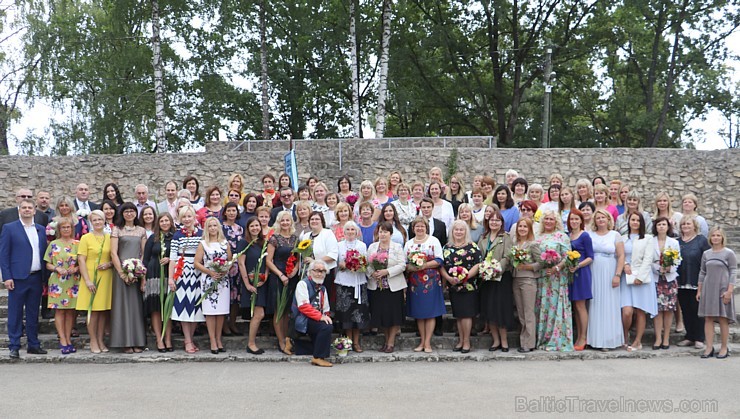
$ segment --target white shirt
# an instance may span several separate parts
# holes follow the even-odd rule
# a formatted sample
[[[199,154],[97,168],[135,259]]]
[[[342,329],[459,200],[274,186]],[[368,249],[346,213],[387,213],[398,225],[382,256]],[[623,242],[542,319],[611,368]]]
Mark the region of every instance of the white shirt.
[[[89,213],[91,210],[88,201],[80,201],[80,200],[76,198],[76,202],[77,204],[78,210],[81,209],[87,210]]]
[[[36,229],[35,223],[32,221],[30,225],[25,225],[21,219],[24,229],[32,248],[33,256],[31,266],[31,273],[36,272],[41,270],[41,262],[39,244],[39,237],[38,232]]]
[[[313,249],[314,259],[321,260],[325,263],[327,271],[335,268],[337,264],[338,254],[339,251],[336,237],[332,231],[328,229],[322,229],[318,235],[314,238],[311,237],[312,232],[310,230],[300,236],[300,240],[311,239],[313,240]],[[322,258],[329,256],[334,261],[328,262]]]
[[[297,284],[295,294],[296,302],[299,307],[304,304],[310,304],[309,295],[307,285],[305,281],[301,281]],[[323,293],[323,298],[321,302],[320,310],[322,314],[330,311],[330,307],[329,303],[328,292]]]

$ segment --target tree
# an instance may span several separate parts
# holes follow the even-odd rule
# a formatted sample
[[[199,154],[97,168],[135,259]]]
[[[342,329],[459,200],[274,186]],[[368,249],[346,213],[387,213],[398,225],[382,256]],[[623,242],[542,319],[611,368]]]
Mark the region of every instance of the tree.
[[[388,74],[389,46],[390,48],[392,0],[383,0],[383,6],[381,18],[382,22],[382,26],[380,46],[380,69],[378,87],[378,92],[375,135],[376,138],[382,138],[385,130],[385,118],[387,83]]]

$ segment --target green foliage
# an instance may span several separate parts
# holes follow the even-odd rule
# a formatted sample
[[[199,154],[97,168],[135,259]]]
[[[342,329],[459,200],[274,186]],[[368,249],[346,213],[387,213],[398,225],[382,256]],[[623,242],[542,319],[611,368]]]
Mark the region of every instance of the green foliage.
[[[450,153],[447,160],[447,172],[445,177],[445,181],[448,185],[451,180],[452,176],[453,176],[457,173],[459,169],[458,164],[459,153],[457,148],[453,148]]]

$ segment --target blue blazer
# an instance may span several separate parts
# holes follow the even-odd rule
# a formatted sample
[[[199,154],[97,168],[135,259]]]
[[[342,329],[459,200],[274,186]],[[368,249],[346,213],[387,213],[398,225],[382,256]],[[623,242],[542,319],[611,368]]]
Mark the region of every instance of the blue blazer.
[[[6,224],[3,228],[0,234],[0,269],[4,280],[12,279],[15,280],[29,278],[31,271],[31,265],[33,257],[31,244],[20,220]],[[46,250],[47,244],[45,228],[38,224],[34,224],[39,237],[38,247],[42,270],[45,264],[44,259],[44,254]]]

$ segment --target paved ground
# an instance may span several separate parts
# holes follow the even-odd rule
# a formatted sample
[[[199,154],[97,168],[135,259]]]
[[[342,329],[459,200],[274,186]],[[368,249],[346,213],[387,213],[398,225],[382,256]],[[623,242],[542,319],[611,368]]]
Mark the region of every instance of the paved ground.
[[[0,404],[0,418],[37,417],[174,417],[182,418],[227,417],[502,417],[523,416],[550,417],[552,412],[561,412],[570,417],[635,417],[640,409],[653,409],[684,417],[740,417],[740,402],[736,385],[740,362],[738,358],[701,360],[696,357],[667,357],[652,359],[626,359],[504,362],[411,362],[346,364],[324,369],[311,366],[304,362],[278,363],[136,363],[101,365],[97,364],[0,364],[3,400]],[[666,413],[645,410],[645,417],[670,416]]]

